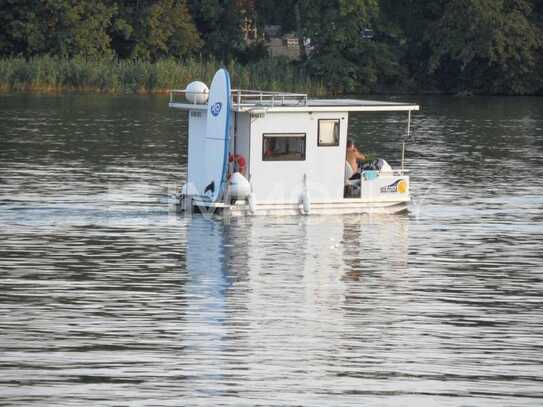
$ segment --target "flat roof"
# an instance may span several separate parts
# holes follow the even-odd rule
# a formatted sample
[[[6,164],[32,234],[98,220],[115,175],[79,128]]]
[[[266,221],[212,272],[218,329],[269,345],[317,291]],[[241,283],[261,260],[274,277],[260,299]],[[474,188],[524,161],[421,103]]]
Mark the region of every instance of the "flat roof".
[[[273,111],[289,111],[295,108],[295,111],[416,111],[421,110],[419,106],[415,104],[398,102],[391,102],[370,100],[352,99],[308,99],[305,106],[293,105],[272,107]]]
[[[331,98],[329,99],[309,99],[306,95],[274,93],[258,94],[256,93],[244,94],[243,98],[234,96],[232,102],[232,109],[236,112],[266,113],[281,112],[346,112],[355,111],[382,112],[405,111],[417,111],[421,109],[418,105],[410,103],[354,99]],[[185,102],[177,102],[171,99],[169,105],[170,107],[187,110],[207,110],[208,104],[193,104]]]
[[[415,106],[409,103],[397,102],[378,101],[372,100],[350,99],[308,99],[308,105],[311,106],[349,106],[347,107],[356,106],[362,107],[369,106],[378,106],[382,107],[387,106],[391,107],[410,106]]]

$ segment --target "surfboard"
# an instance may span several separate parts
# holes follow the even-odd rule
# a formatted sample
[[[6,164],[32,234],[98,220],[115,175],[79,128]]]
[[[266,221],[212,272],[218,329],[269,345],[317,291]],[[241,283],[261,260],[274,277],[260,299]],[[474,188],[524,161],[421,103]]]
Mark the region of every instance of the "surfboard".
[[[231,86],[229,73],[224,69],[219,69],[215,75],[210,87],[207,114],[207,118],[204,150],[205,154],[204,161],[204,171],[205,177],[203,185],[203,195],[215,203],[221,196],[225,188],[228,162],[230,126],[231,120]]]

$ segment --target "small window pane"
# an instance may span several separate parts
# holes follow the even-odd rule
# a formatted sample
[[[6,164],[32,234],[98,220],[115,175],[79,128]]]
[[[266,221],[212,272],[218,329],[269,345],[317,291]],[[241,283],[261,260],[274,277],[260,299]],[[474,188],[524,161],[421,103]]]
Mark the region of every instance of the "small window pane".
[[[318,146],[339,146],[339,141],[340,119],[319,119],[318,142]]]
[[[277,135],[264,135],[263,140],[263,161],[301,161],[305,160],[305,154],[306,134],[279,134]]]

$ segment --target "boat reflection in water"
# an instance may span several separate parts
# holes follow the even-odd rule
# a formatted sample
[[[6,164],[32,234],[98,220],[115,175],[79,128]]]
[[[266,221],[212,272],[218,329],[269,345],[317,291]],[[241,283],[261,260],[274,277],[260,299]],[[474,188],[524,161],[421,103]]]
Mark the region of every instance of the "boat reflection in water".
[[[287,400],[295,400],[288,390],[294,380],[304,388],[317,388],[332,377],[337,386],[344,382],[337,377],[346,374],[351,364],[343,358],[375,357],[356,353],[356,348],[363,345],[366,350],[372,349],[367,341],[374,341],[376,322],[380,327],[389,317],[386,311],[390,298],[408,265],[408,219],[407,215],[383,216],[358,215],[354,216],[272,218],[264,217],[233,219],[230,224],[195,216],[186,225],[187,240],[184,326],[183,366],[191,387],[197,392],[216,397],[255,391],[265,398],[277,390]]]

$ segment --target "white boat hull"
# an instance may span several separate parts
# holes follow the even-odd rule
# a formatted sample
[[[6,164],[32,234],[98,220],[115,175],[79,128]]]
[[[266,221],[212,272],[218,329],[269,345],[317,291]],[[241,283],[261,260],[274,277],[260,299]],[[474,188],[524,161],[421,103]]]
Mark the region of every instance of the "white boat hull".
[[[307,214],[302,203],[298,204],[279,204],[257,203],[252,210],[246,202],[229,205],[222,203],[216,203],[194,200],[189,203],[186,198],[182,198],[179,205],[181,212],[238,217],[245,216],[294,216]],[[388,214],[399,213],[407,211],[410,199],[399,201],[371,202],[353,199],[347,199],[343,202],[313,202],[311,205],[311,215],[365,214],[366,213]]]

